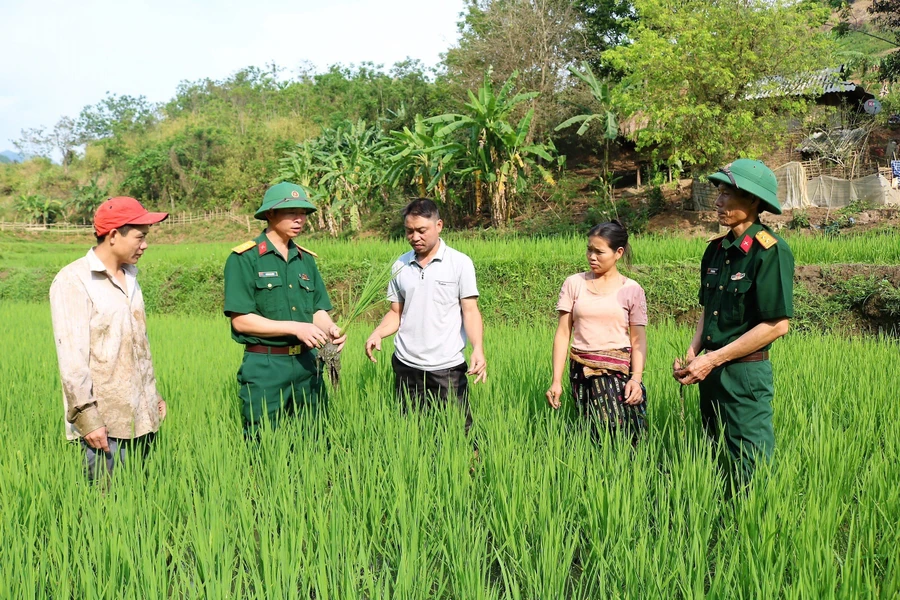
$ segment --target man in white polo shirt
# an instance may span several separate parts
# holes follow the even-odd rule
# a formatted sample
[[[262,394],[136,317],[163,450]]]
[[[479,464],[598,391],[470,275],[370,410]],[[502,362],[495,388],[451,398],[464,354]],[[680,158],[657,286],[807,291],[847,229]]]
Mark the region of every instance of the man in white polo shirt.
[[[366,342],[366,355],[374,362],[373,350],[381,351],[381,339],[396,333],[392,366],[395,373],[395,390],[401,401],[408,397],[413,406],[425,407],[434,400],[444,403],[451,397],[465,410],[467,432],[471,425],[466,374],[474,375],[476,383],[486,380],[486,364],[483,348],[483,322],[477,304],[478,294],[474,266],[470,258],[448,246],[440,237],[443,226],[436,203],[426,198],[418,198],[407,205],[402,212],[407,238],[413,249],[400,257],[393,268],[397,274],[388,286],[388,298],[392,306]],[[467,367],[463,352],[468,339],[472,345],[471,368]]]

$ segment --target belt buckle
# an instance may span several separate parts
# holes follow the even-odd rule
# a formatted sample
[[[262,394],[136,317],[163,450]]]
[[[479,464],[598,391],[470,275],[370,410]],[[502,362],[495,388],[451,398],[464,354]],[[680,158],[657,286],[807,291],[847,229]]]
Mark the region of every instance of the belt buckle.
[[[294,346],[289,346],[288,349],[288,354],[292,356],[301,354],[303,351],[303,346],[301,345],[296,345]]]

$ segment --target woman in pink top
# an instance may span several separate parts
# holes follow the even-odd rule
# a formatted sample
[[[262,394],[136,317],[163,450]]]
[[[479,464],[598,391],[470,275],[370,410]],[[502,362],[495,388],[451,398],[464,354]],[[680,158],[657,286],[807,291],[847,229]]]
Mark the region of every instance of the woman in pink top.
[[[554,340],[552,358],[552,382],[546,394],[550,406],[557,410],[560,406],[562,393],[562,378],[567,356],[569,360],[569,377],[578,414],[589,420],[595,440],[602,430],[627,432],[634,444],[645,427],[646,391],[642,383],[642,373],[645,365],[647,311],[644,291],[638,283],[618,273],[617,262],[629,251],[627,230],[617,220],[595,226],[588,233],[587,259],[591,270],[568,277],[562,286],[557,307],[559,320]]]

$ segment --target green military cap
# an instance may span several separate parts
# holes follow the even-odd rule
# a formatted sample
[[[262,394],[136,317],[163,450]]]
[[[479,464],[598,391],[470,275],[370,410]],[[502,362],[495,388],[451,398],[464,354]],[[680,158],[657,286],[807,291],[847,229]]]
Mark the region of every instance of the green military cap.
[[[774,214],[781,214],[782,210],[777,195],[777,180],[773,171],[760,161],[748,159],[738,159],[707,177],[712,183],[724,183],[745,191],[760,199],[761,203],[760,212],[767,210]]]
[[[311,203],[306,192],[303,187],[289,182],[282,182],[271,187],[267,190],[264,196],[263,203],[255,213],[255,218],[262,220],[266,220],[265,213],[269,210],[273,209],[292,208],[304,208],[314,212],[316,209],[315,205]]]

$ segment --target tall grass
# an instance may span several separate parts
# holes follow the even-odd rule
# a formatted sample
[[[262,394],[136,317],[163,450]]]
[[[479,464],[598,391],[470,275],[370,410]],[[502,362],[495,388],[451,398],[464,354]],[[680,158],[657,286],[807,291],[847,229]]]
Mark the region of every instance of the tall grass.
[[[0,538],[0,581],[4,596],[18,598],[505,598],[896,597],[900,592],[900,439],[895,385],[896,341],[793,335],[775,345],[777,451],[773,468],[760,473],[750,491],[728,501],[713,449],[701,435],[695,388],[688,390],[686,424],[679,417],[677,386],[669,376],[669,344],[687,345],[691,331],[668,324],[650,328],[646,382],[649,392],[649,432],[635,451],[627,443],[595,445],[574,419],[570,398],[561,412],[549,411],[542,396],[550,377],[551,327],[488,327],[486,340],[491,379],[472,388],[472,408],[480,453],[473,472],[472,443],[464,437],[463,416],[453,410],[402,416],[393,400],[389,362],[369,363],[361,351],[367,330],[351,328],[340,388],[332,393],[328,414],[317,419],[302,416],[248,444],[241,435],[234,376],[241,348],[230,340],[224,319],[157,315],[148,324],[160,388],[169,403],[169,416],[147,461],[120,470],[107,494],[83,482],[79,448],[64,442],[60,391],[47,305],[1,304],[0,358]]]

